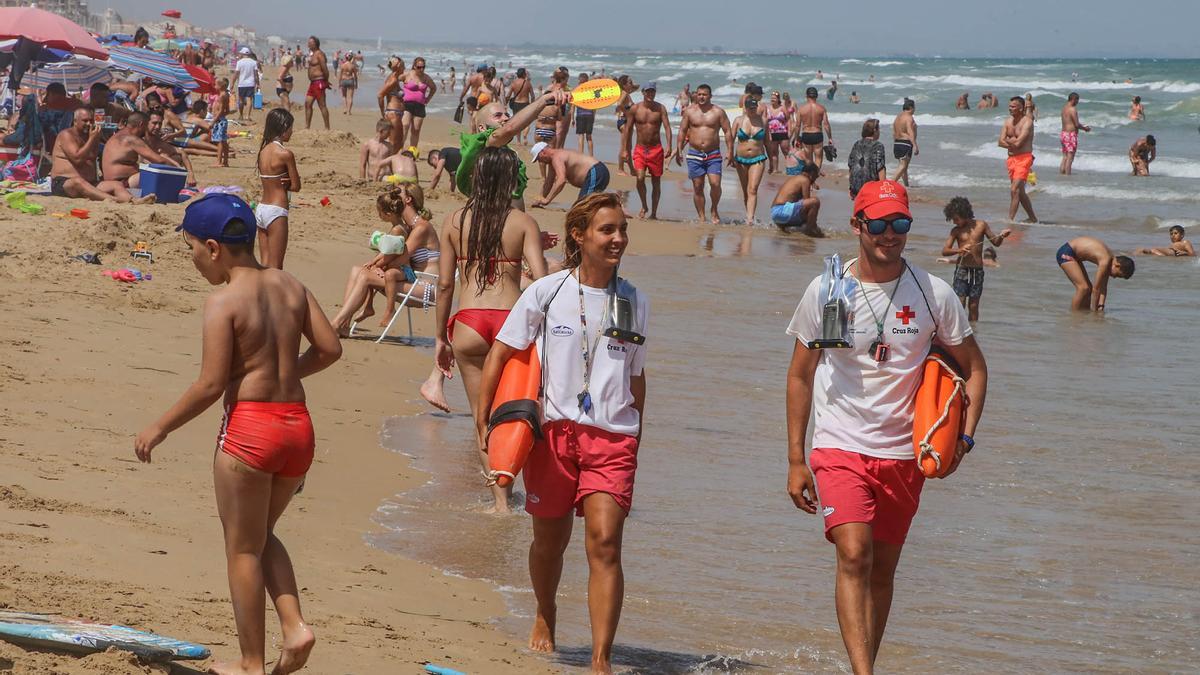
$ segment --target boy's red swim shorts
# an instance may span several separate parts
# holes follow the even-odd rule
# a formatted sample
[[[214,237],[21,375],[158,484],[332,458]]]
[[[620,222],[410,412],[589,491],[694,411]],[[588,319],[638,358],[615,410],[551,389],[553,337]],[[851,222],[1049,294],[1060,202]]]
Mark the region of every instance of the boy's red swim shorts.
[[[238,401],[226,409],[217,443],[218,449],[254,469],[283,477],[297,477],[305,475],[313,460],[315,444],[314,429],[305,402],[272,402]]]

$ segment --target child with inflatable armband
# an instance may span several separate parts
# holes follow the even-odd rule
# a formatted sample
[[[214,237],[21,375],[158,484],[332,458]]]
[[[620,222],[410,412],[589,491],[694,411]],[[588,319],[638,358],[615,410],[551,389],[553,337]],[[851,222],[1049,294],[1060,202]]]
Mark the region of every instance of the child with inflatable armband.
[[[416,283],[416,275],[409,264],[409,255],[406,243],[406,232],[400,215],[387,213],[380,209],[380,217],[392,223],[392,227],[388,232],[378,231],[373,232],[369,241],[370,248],[380,253],[365,266],[384,280],[384,291],[387,301],[387,309],[381,320],[380,326],[386,326],[388,319],[394,314],[396,292],[401,282]],[[373,314],[374,288],[368,294],[363,315]]]

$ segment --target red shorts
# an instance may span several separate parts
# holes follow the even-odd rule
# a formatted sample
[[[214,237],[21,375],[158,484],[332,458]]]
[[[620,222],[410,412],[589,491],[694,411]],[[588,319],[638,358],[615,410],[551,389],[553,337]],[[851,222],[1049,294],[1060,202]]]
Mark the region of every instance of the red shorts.
[[[523,470],[524,480],[527,495],[525,508],[533,517],[558,518],[569,514],[573,507],[581,517],[583,499],[594,492],[610,494],[627,514],[631,507],[638,446],[638,438],[568,421],[560,420],[543,425],[544,440],[536,441]]]
[[[1010,180],[1024,181],[1028,179],[1029,174],[1033,168],[1034,160],[1034,156],[1031,152],[1022,154],[1009,156],[1006,161],[1006,165]]]
[[[810,454],[809,464],[815,479],[824,518],[826,538],[832,542],[831,529],[846,523],[866,523],[872,526],[872,539],[899,545],[904,543],[912,521],[918,509],[921,490],[925,479],[915,459],[903,460],[877,458],[859,453],[829,448],[814,448]]]
[[[325,91],[331,87],[325,79],[316,79],[310,81],[306,94],[306,97],[316,99],[325,99]]]
[[[305,402],[271,402],[239,401],[227,407],[217,444],[218,449],[254,469],[283,477],[297,477],[305,475],[313,460],[315,444],[314,430]]]
[[[635,170],[640,171],[646,169],[651,176],[658,177],[662,176],[664,172],[664,149],[661,144],[652,146],[635,145],[632,158],[633,166]]]

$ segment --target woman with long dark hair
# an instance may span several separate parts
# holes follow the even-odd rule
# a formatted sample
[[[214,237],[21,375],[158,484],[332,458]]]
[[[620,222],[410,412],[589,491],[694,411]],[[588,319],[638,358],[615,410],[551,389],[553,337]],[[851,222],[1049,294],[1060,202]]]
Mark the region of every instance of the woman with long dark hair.
[[[529,571],[536,604],[529,645],[535,651],[549,652],[555,649],[556,593],[576,514],[583,517],[589,573],[587,602],[591,621],[592,649],[591,672],[611,672],[611,651],[622,607],[624,580],[621,562],[623,526],[631,506],[646,392],[644,339],[649,309],[645,296],[616,273],[629,241],[623,206],[615,193],[596,193],[577,202],[565,216],[565,269],[532,283],[516,302],[484,364],[475,419],[480,445],[485,441],[489,410],[506,361],[520,351],[536,344],[544,375],[541,434],[523,467],[527,511],[532,517],[533,538],[529,553]],[[615,318],[608,308],[615,304],[629,309],[625,321]],[[607,329],[615,324],[623,333],[614,338]]]
[[[291,140],[294,122],[293,114],[282,108],[274,108],[267,114],[261,143],[256,162],[258,174],[262,184],[262,195],[255,209],[256,224],[259,229],[260,258],[262,266],[282,269],[288,238],[288,211],[290,203],[289,193],[301,191],[301,180],[293,152],[284,146],[282,142]]]
[[[471,196],[464,207],[447,215],[442,229],[437,308],[436,365],[448,378],[456,362],[469,400],[474,412],[483,363],[498,331],[521,292],[522,263],[526,263],[534,280],[545,275],[547,270],[541,235],[536,222],[524,212],[512,208],[513,193],[517,190],[520,161],[515,152],[506,147],[487,147],[480,152],[474,171]],[[496,512],[506,512],[511,489],[492,486]],[[456,272],[463,287],[457,312],[451,317],[451,304],[454,298]],[[488,465],[487,454],[480,451],[480,459],[485,471]]]

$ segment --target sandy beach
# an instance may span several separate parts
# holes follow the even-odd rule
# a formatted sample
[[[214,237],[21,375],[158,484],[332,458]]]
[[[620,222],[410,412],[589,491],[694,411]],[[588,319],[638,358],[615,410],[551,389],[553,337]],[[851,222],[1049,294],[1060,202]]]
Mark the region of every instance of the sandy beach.
[[[211,459],[220,416],[219,405],[167,438],[150,465],[139,465],[131,448],[135,434],[183,391],[199,371],[201,306],[210,288],[196,272],[175,229],[184,205],[121,206],[35,196],[48,214],[88,207],[89,219],[30,216],[0,208],[0,294],[5,320],[0,328],[0,459],[6,467],[0,485],[0,608],[53,613],[131,626],[209,645],[216,659],[236,656],[237,644],[227,592],[221,533],[212,493]],[[438,570],[370,547],[363,541],[380,500],[426,480],[402,456],[379,446],[380,422],[387,416],[427,412],[416,391],[431,366],[431,343],[378,345],[368,339],[349,339],[341,362],[304,382],[318,437],[317,456],[305,487],[278,528],[295,561],[305,611],[319,639],[306,673],[419,672],[428,661],[470,672],[556,672],[555,664],[531,654],[494,624],[506,608],[489,585],[444,575]],[[305,185],[294,203],[286,268],[314,291],[327,313],[336,311],[348,268],[369,258],[366,237],[378,227],[373,200],[383,187],[356,179],[358,145],[374,127],[375,110],[362,109],[349,118],[332,109],[333,131],[297,131],[292,142]],[[169,671],[115,652],[82,657],[25,650],[0,642],[0,669],[17,673],[136,673]],[[693,251],[697,225],[634,222],[631,254],[681,254]],[[237,155],[228,169],[211,169],[211,159],[196,160],[201,185],[241,185],[250,200],[260,191],[252,167],[258,138],[233,141]],[[426,123],[422,150],[454,144],[446,120],[431,117]],[[135,284],[115,283],[100,271],[129,265],[153,272],[153,280]],[[440,190],[427,198],[436,225],[463,199]],[[561,211],[534,210],[544,229],[561,232]],[[155,257],[153,264],[128,258],[137,241],[146,241]],[[414,312],[418,336],[431,337],[433,313]],[[67,260],[85,250],[100,253],[102,266]],[[278,627],[268,612],[268,650],[278,649]],[[201,672],[207,664],[192,663],[169,672]],[[617,177],[613,187],[628,189],[630,179]],[[422,183],[428,183],[429,167],[422,163]],[[258,137],[263,111],[251,128]],[[574,198],[569,188],[559,202]]]

